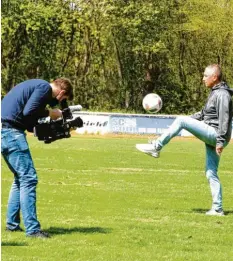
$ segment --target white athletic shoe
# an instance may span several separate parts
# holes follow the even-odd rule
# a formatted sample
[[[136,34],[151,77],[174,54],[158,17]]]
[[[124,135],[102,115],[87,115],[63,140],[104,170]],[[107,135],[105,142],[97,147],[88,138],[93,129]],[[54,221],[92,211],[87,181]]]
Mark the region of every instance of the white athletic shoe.
[[[205,213],[207,214],[205,215],[214,216],[224,216],[224,214],[223,210],[217,211],[213,209],[211,209]]]
[[[136,144],[136,149],[138,149],[140,151],[152,156],[153,157],[158,158],[160,154],[160,150],[157,150],[153,144]]]

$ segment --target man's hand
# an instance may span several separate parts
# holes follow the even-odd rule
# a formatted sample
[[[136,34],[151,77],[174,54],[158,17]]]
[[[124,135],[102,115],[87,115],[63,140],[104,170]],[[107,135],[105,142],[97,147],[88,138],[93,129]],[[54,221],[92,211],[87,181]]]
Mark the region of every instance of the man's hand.
[[[55,120],[61,117],[62,115],[62,111],[59,109],[49,109],[49,115],[52,120]]]
[[[216,149],[216,153],[220,156],[223,150],[223,147],[217,146]]]

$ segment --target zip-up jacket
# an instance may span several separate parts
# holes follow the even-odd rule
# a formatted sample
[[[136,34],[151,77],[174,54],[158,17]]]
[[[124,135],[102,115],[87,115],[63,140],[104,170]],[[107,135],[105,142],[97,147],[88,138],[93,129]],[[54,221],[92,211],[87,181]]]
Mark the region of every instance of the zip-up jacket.
[[[232,101],[233,89],[230,89],[226,83],[221,82],[216,85],[212,87],[206,103],[204,107],[201,111],[194,114],[191,117],[200,121],[203,121],[210,126],[215,127],[217,134],[216,142],[216,146],[223,147],[224,143],[229,141],[231,137],[232,127],[232,120],[233,114]]]

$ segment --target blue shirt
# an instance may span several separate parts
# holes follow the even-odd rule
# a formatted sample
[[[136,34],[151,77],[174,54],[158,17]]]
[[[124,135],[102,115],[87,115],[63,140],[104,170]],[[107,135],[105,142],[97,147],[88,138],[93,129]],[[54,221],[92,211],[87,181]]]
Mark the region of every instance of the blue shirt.
[[[1,103],[1,119],[4,127],[4,123],[11,127],[23,130],[33,131],[33,127],[36,125],[39,118],[46,117],[49,115],[49,111],[45,108],[48,104],[52,107],[58,104],[58,101],[52,97],[52,89],[49,82],[39,79],[32,79],[20,83],[11,89],[11,91],[6,94]]]

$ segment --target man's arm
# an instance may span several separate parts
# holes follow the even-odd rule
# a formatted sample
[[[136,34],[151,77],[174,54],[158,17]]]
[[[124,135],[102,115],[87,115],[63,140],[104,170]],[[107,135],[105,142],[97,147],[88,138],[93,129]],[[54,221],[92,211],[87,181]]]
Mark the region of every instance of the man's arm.
[[[224,142],[226,141],[227,134],[229,126],[230,118],[230,114],[231,114],[230,110],[230,106],[231,98],[225,91],[220,91],[217,100],[217,105],[218,123],[218,127],[216,143],[216,152],[219,156],[220,155],[223,149]]]
[[[35,88],[34,92],[32,94],[28,100],[25,106],[23,111],[23,115],[26,117],[30,117],[34,116],[40,118],[49,116],[49,110],[45,109],[46,105],[47,105],[46,102],[50,94],[51,95],[52,95],[51,92],[53,90],[49,89],[45,84],[44,88],[43,86],[38,87],[40,88]]]
[[[198,112],[190,116],[190,117],[200,121],[202,121],[204,116],[203,114],[203,110],[202,110]]]
[[[24,108],[23,112],[24,116],[30,118],[34,117],[38,119],[39,118],[50,116],[51,120],[55,120],[63,115],[60,109],[47,109],[45,108],[50,95],[52,96],[51,91],[53,91],[46,86],[45,85],[42,89],[43,85],[42,87],[38,88],[35,89],[30,98],[27,102],[25,107]]]

